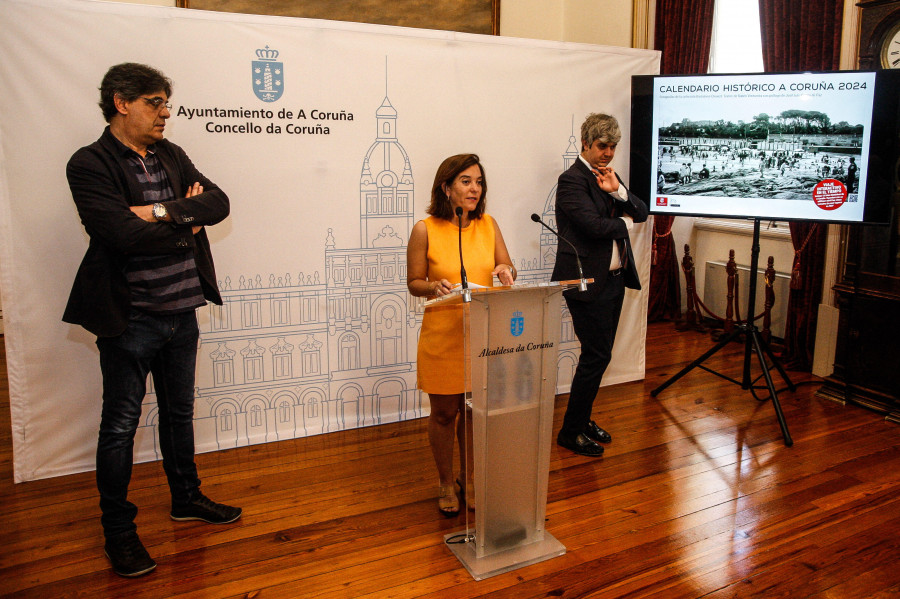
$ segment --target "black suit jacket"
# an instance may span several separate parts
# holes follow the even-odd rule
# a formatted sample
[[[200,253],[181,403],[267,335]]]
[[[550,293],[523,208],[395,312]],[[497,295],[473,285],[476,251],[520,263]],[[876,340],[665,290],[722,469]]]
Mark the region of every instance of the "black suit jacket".
[[[639,277],[636,269],[626,224],[619,216],[629,214],[637,224],[648,219],[648,209],[645,203],[628,191],[628,201],[623,201],[601,190],[594,175],[581,160],[577,159],[571,167],[559,176],[555,207],[559,234],[574,245],[581,260],[585,277],[596,279],[584,293],[572,288],[564,293],[573,300],[590,301],[597,295],[607,279],[615,240],[624,239],[626,252],[624,280],[626,286],[635,289],[641,289]],[[559,240],[552,280],[566,280],[579,278],[575,254],[571,246]]]
[[[228,216],[230,207],[227,195],[198,171],[182,149],[166,139],[156,143],[153,148],[173,188],[176,200],[164,203],[174,222],[165,224],[146,222],[130,211],[129,206],[145,204],[140,185],[126,161],[129,149],[116,139],[107,128],[96,142],[77,151],[67,164],[66,175],[81,220],[90,239],[88,248],[77,273],[63,317],[64,321],[82,326],[95,335],[102,337],[120,335],[127,326],[131,309],[130,292],[125,273],[128,256],[193,252],[205,299],[222,304],[216,281],[213,261],[205,228],[193,236],[191,227],[214,225]],[[205,188],[202,194],[187,198],[182,195],[196,181]]]

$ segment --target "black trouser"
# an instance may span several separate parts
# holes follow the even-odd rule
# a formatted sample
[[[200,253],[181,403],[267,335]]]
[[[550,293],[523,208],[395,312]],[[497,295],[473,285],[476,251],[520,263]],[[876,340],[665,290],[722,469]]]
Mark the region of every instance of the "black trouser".
[[[565,298],[572,319],[574,331],[581,345],[581,352],[572,382],[567,406],[560,435],[573,438],[585,430],[591,419],[592,406],[610,359],[624,297],[624,277],[620,275],[607,277],[599,296],[588,302]]]

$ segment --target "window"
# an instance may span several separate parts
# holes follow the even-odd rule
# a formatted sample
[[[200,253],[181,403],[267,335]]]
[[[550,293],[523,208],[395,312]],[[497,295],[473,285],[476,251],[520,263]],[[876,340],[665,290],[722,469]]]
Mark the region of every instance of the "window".
[[[290,402],[284,401],[279,404],[278,409],[278,417],[280,423],[286,423],[290,422],[292,410]]]
[[[400,350],[402,346],[402,331],[398,308],[392,305],[384,305],[376,316],[375,330],[376,344],[376,354],[375,359],[376,365],[396,364],[400,362]]]
[[[244,328],[257,328],[261,326],[260,321],[260,307],[258,301],[248,301],[242,304],[242,323]]]
[[[317,418],[319,414],[319,404],[315,398],[310,398],[307,403],[307,418]]]
[[[315,322],[318,318],[318,297],[303,297],[303,311],[302,318],[304,323],[311,322]]]
[[[394,214],[394,198],[395,190],[391,188],[379,188],[380,201],[379,210],[380,214]]]
[[[226,432],[231,431],[233,427],[232,418],[232,413],[230,409],[226,408],[219,413],[220,432]]]
[[[263,411],[259,405],[253,405],[250,410],[250,426],[255,428],[261,426],[263,421],[262,415]]]
[[[715,5],[713,29],[708,73],[743,73],[764,71],[762,52],[759,9],[758,0],[716,0]]]
[[[352,370],[359,367],[359,345],[358,340],[355,335],[349,333],[342,336],[339,341],[339,370]]]
[[[274,378],[278,379],[289,378],[292,376],[292,357],[290,353],[273,355]]]
[[[263,365],[262,358],[258,356],[245,357],[244,362],[245,382],[257,382],[263,380]]]
[[[708,73],[741,73],[764,72],[760,23],[759,0],[716,0]],[[714,229],[724,227],[731,231],[736,224],[740,227],[749,226],[745,223],[737,223],[733,219],[710,218],[705,220],[710,228]],[[778,222],[771,221],[766,229],[774,229],[778,227]]]
[[[228,330],[230,329],[229,313],[228,308],[228,304],[227,302],[220,306],[210,303],[211,319],[211,326],[213,331]]]
[[[222,360],[216,360],[214,363],[215,386],[223,386],[232,384],[233,378],[233,364],[231,359],[224,359]]]
[[[289,299],[277,298],[279,299],[273,299],[272,304],[272,321],[273,325],[278,326],[286,325],[290,324],[289,307]]]
[[[323,344],[315,339],[313,335],[308,335],[305,341],[299,345],[301,351],[302,369],[302,375],[316,375],[320,373],[320,362],[319,353]]]
[[[303,363],[303,375],[318,375],[320,372],[320,360],[318,351],[303,351],[301,355]]]

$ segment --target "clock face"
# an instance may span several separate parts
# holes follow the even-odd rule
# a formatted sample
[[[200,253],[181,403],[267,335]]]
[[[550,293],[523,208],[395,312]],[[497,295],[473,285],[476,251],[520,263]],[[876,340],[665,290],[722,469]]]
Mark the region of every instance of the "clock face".
[[[900,21],[891,27],[884,39],[881,46],[881,63],[882,67],[891,69],[900,68]]]

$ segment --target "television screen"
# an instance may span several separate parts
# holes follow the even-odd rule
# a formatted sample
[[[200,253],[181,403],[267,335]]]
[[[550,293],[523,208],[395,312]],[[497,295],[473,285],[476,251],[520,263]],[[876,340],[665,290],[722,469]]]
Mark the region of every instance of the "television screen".
[[[884,223],[889,221],[890,197],[897,159],[898,104],[900,73],[888,71],[878,72],[843,71],[839,72],[676,76],[634,76],[632,80],[631,189],[648,202],[651,213],[777,220],[801,220]]]

